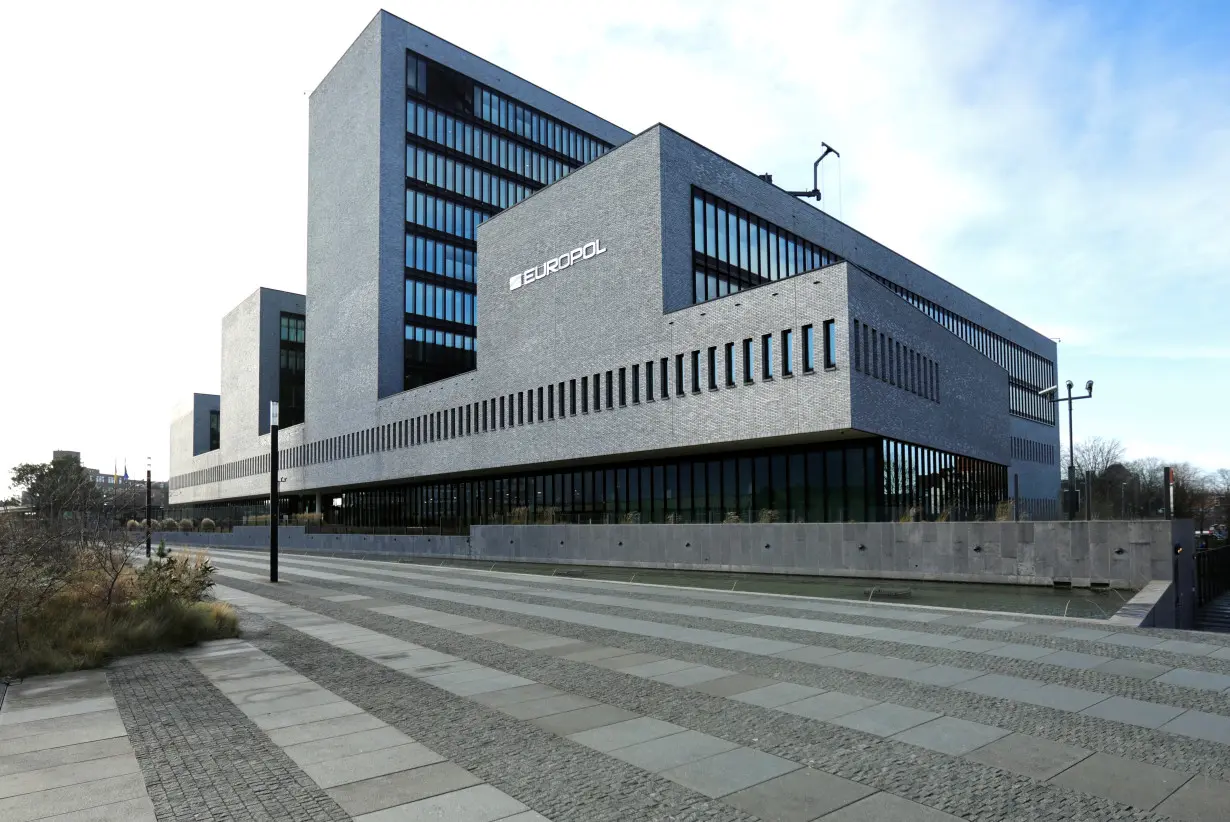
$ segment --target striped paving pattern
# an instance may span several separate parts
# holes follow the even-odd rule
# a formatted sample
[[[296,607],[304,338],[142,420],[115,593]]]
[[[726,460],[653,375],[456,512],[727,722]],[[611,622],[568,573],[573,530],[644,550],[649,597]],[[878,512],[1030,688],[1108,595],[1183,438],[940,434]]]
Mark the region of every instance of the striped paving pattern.
[[[1225,819],[1230,802],[1230,658],[1230,645],[1192,635],[1127,629],[1102,623],[690,590],[341,559],[283,556],[283,585],[266,584],[264,557],[246,552],[216,552],[222,598],[330,646],[532,725],[575,744],[639,768],[755,818],[804,820],[1026,818],[965,809],[995,801],[980,794],[1000,780],[1004,791],[1067,805],[1061,818]],[[731,717],[761,710],[768,726],[783,722],[856,743],[860,755],[909,762],[911,757],[956,770],[975,790],[953,786],[954,795],[896,787],[871,769],[852,778],[738,732],[716,733],[712,715],[682,716],[669,696],[660,711],[636,709],[614,689],[609,702],[526,675],[545,662],[616,683],[640,681],[686,700],[719,699]],[[459,654],[400,638],[401,630],[362,628],[392,620],[443,647],[475,649]],[[294,659],[284,659],[269,688],[297,688]],[[498,653],[507,664],[497,667],[466,658]]]
[[[13,822],[51,818],[58,820],[123,820],[127,822],[154,822],[154,809],[104,671],[90,671],[63,675],[28,678],[7,688],[0,711],[0,821]]]

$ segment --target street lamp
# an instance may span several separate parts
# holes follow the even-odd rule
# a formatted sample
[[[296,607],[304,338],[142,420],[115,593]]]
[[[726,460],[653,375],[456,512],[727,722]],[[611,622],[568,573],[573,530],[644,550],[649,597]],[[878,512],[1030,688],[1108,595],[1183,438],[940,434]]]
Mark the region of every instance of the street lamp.
[[[279,402],[271,400],[270,405],[270,567],[270,582],[278,583],[278,522],[279,500],[278,455]]]
[[[1063,399],[1057,396],[1058,385],[1039,391],[1040,396],[1050,395],[1053,404],[1068,403],[1070,454],[1068,473],[1068,520],[1074,520],[1076,512],[1074,445],[1072,405],[1074,401],[1092,398],[1093,384],[1092,380],[1087,381],[1086,386],[1087,394],[1082,396],[1073,396],[1072,391],[1074,384],[1070,379],[1066,383],[1067,396]]]
[[[1126,485],[1129,483],[1125,481],[1121,483],[1121,519],[1126,520],[1126,510],[1125,501]]]
[[[151,528],[152,506],[151,479],[151,458],[147,456],[146,489],[146,515],[145,519],[146,527],[145,542],[146,556],[148,560],[151,556]]]

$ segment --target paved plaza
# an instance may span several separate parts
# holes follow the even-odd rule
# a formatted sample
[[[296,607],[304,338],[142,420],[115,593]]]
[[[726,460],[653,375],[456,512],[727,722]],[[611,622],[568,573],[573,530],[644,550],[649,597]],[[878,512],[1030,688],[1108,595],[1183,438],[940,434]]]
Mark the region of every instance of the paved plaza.
[[[263,554],[217,550],[218,596],[240,608],[243,637],[173,654],[121,659],[103,671],[28,680],[9,687],[0,713],[0,820],[141,820],[252,819],[497,822],[592,820],[741,820],[856,822],[971,820],[1230,820],[1230,636],[1129,628],[1097,622],[642,585],[361,560],[282,555],[280,584],[270,585]]]

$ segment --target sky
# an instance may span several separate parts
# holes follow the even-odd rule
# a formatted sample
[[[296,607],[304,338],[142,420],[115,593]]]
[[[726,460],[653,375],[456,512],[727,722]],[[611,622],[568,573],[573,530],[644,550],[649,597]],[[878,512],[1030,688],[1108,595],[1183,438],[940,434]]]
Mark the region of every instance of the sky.
[[[826,141],[842,154],[823,163],[824,210],[1048,336],[1059,338],[1059,380],[1095,381],[1095,397],[1076,407],[1076,437],[1118,437],[1131,458],[1151,456],[1210,469],[1230,467],[1230,329],[1230,48],[1230,5],[1216,2],[755,2],[410,2],[391,0],[383,7],[635,133],[660,121],[788,189],[810,188],[811,165]],[[219,390],[221,317],[259,286],[305,291],[308,96],[380,7],[356,2],[218,2],[207,4],[108,2],[6,5],[0,13],[0,92],[5,112],[0,155],[0,351],[4,362],[0,414],[0,498],[13,464],[49,460],[53,449],[79,450],[90,467],[168,474],[170,413],[193,393]]]

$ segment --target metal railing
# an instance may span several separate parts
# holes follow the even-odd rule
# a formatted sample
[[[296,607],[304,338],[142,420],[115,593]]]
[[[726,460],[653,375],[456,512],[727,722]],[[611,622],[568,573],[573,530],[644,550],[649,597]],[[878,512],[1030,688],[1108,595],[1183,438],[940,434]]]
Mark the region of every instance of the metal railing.
[[[1202,607],[1230,589],[1230,546],[1195,552],[1197,600],[1196,607]]]

